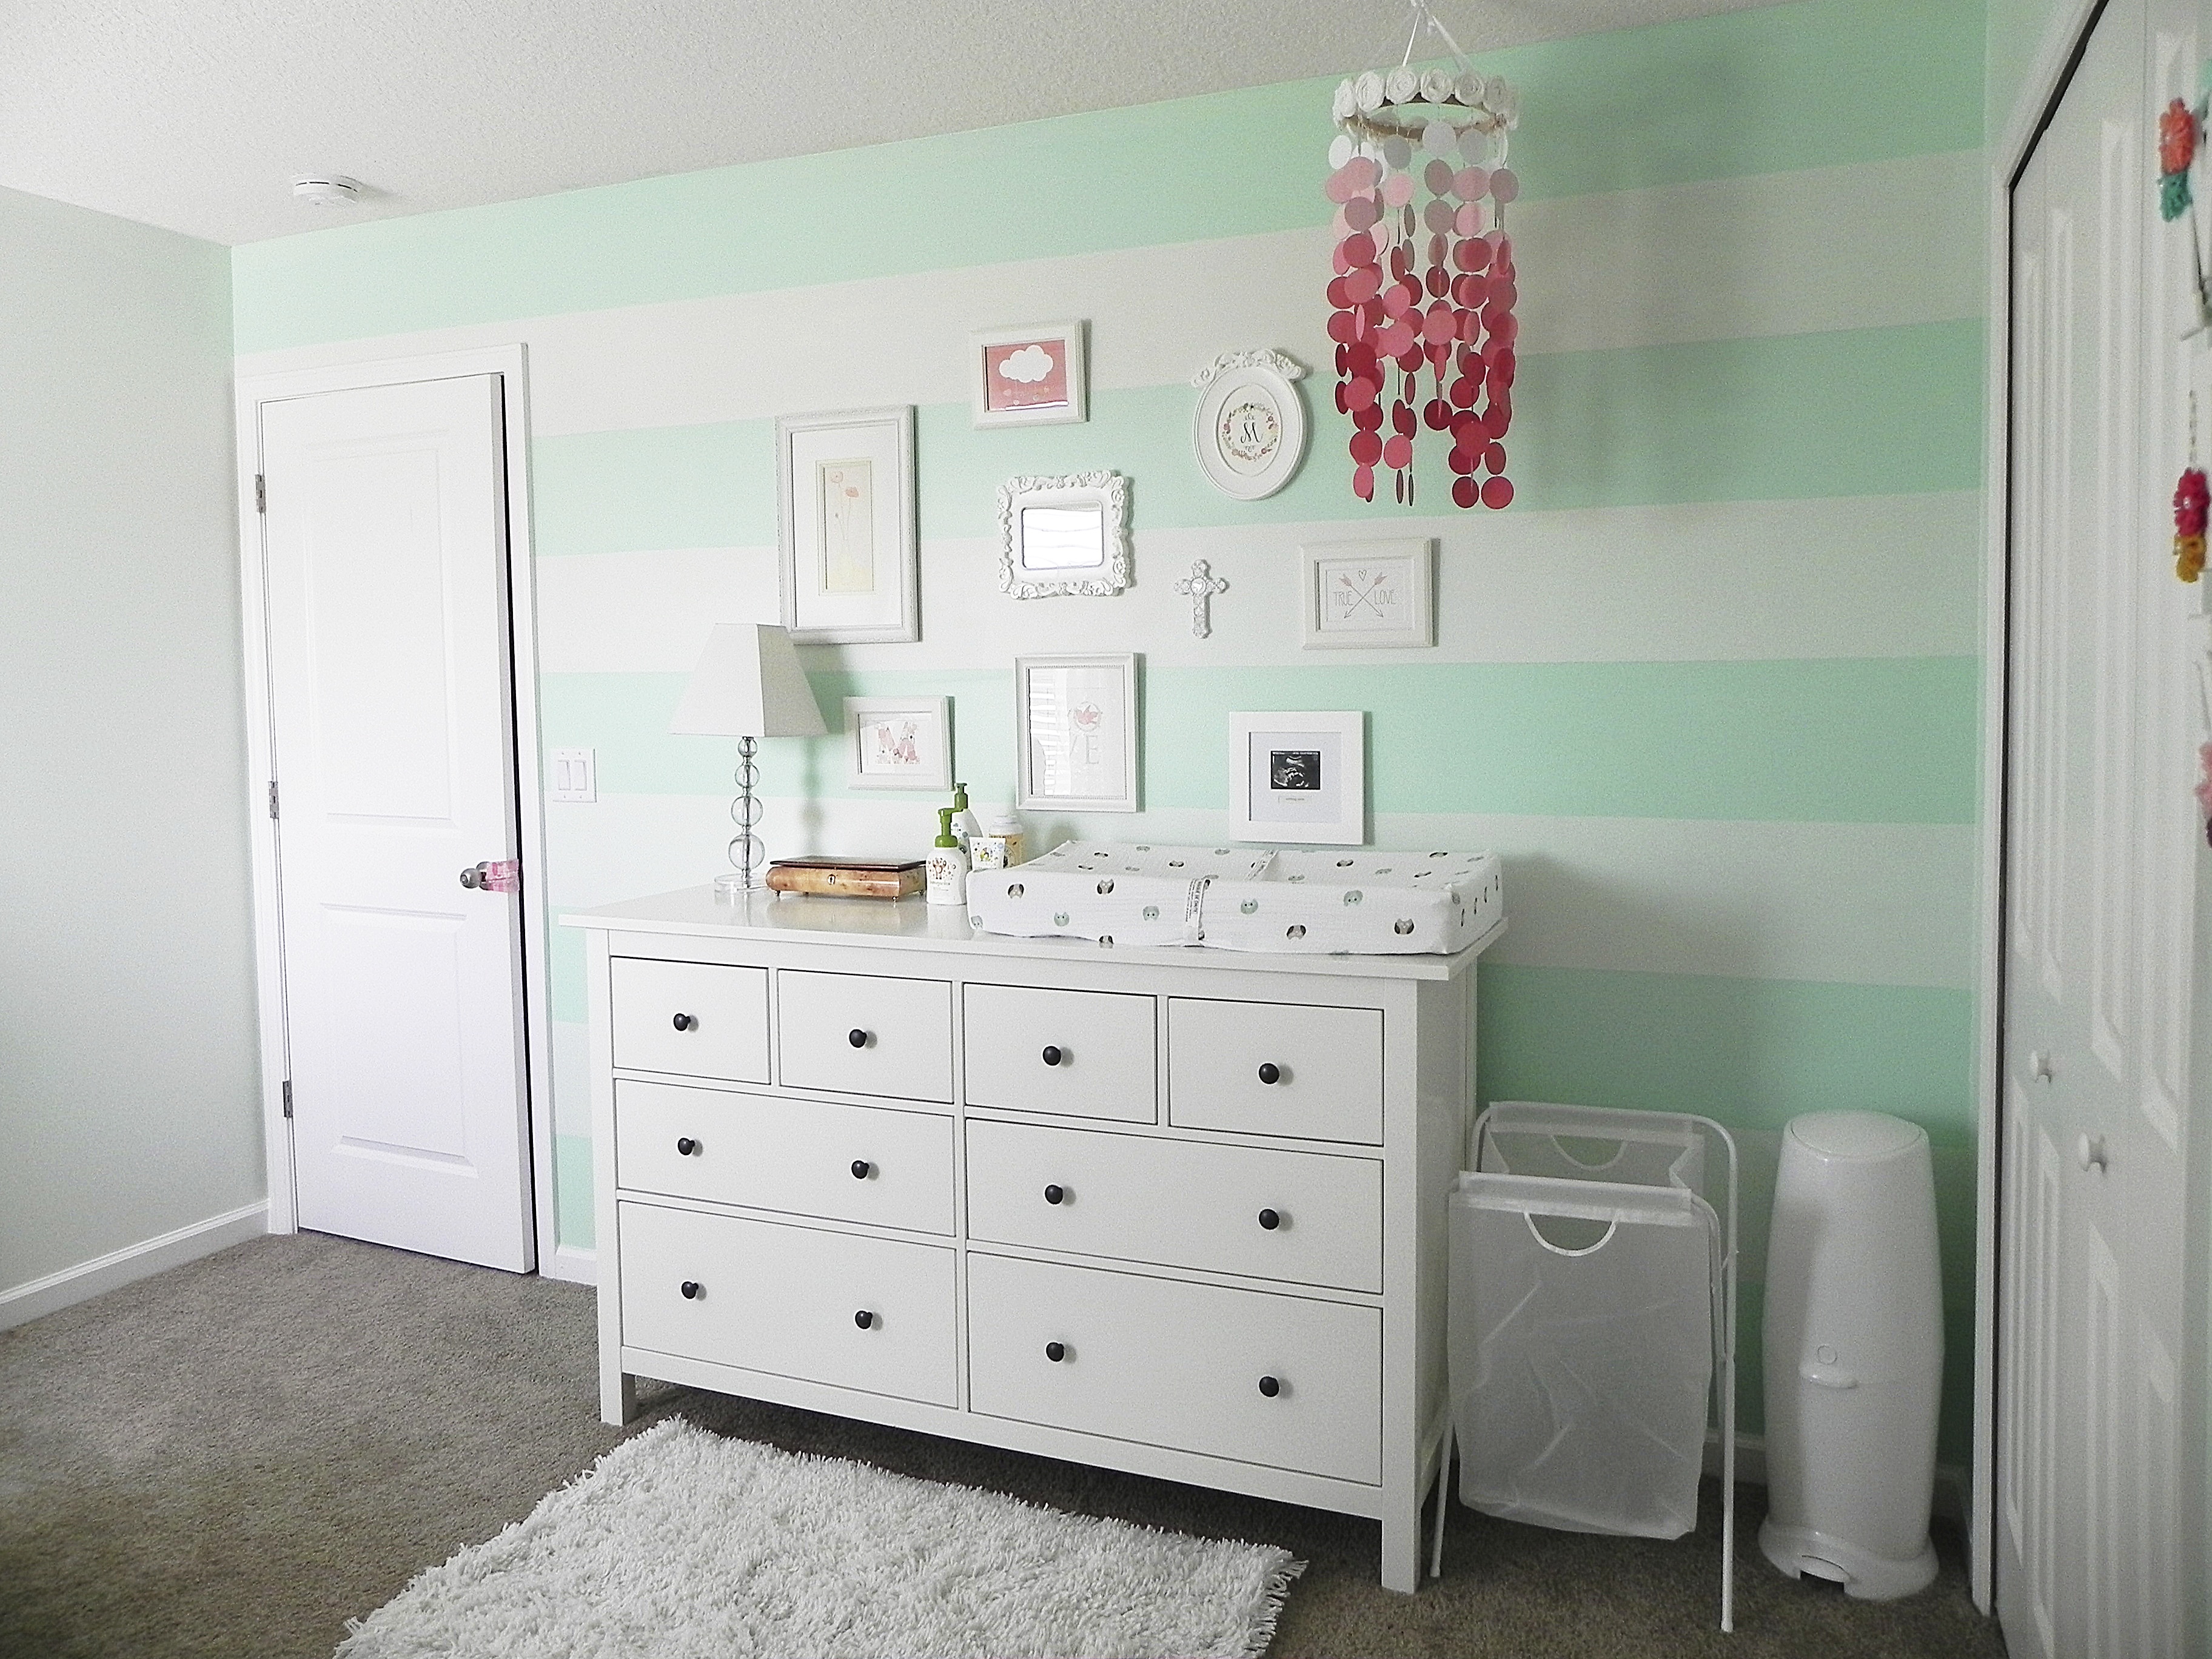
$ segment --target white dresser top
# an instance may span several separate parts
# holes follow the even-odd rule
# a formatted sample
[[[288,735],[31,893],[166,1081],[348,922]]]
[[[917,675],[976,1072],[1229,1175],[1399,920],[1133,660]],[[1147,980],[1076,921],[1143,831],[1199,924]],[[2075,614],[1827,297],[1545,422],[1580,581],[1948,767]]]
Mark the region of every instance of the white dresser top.
[[[1151,964],[1311,976],[1444,981],[1463,973],[1504,931],[1504,923],[1455,955],[1283,955],[1189,947],[1104,947],[1081,939],[1015,937],[980,932],[970,924],[965,906],[931,906],[918,897],[895,902],[757,892],[740,901],[720,901],[711,885],[701,885],[559,916],[564,925],[620,932],[793,943],[814,942],[896,951],[953,951],[1034,960],[1118,960]]]

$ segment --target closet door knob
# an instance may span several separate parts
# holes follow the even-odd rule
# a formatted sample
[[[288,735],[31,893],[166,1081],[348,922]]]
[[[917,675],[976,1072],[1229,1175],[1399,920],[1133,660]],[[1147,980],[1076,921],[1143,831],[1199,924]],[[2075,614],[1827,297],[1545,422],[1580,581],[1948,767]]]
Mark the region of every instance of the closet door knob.
[[[696,1299],[702,1294],[702,1287],[698,1281],[684,1281],[679,1287],[681,1295],[686,1299]]]
[[[1279,1381],[1273,1376],[1263,1376],[1259,1380],[1258,1385],[1259,1390],[1263,1396],[1273,1398],[1279,1394],[1281,1387]]]
[[[1056,1067],[1061,1064],[1065,1057],[1063,1050],[1056,1045],[1048,1045],[1042,1050],[1042,1060],[1046,1066]]]
[[[1279,1068],[1274,1062],[1262,1062],[1258,1068],[1259,1080],[1265,1085],[1275,1085],[1282,1075]]]
[[[1258,1224],[1263,1230],[1274,1231],[1281,1225],[1281,1218],[1277,1211],[1272,1208],[1264,1208],[1258,1212]]]
[[[872,1172],[873,1166],[867,1160],[857,1159],[852,1162],[849,1169],[854,1178],[863,1180],[867,1179]]]
[[[876,1315],[871,1310],[862,1310],[855,1312],[854,1317],[855,1325],[860,1329],[865,1330],[871,1328],[876,1321]]]
[[[871,1041],[871,1034],[866,1030],[859,1028],[855,1028],[848,1031],[847,1039],[850,1046],[856,1049],[866,1048]]]
[[[672,1023],[676,1030],[681,1032],[692,1029],[696,1024],[695,1018],[687,1013],[679,1012],[673,1015]]]
[[[696,1155],[699,1150],[699,1144],[696,1139],[690,1137],[679,1137],[676,1143],[676,1149],[680,1156],[689,1157]]]
[[[1066,1194],[1063,1188],[1057,1184],[1048,1184],[1043,1189],[1044,1200],[1049,1205],[1059,1206],[1064,1201]]]
[[[1044,1352],[1048,1361],[1057,1364],[1065,1358],[1066,1351],[1064,1343],[1055,1340],[1046,1343]]]

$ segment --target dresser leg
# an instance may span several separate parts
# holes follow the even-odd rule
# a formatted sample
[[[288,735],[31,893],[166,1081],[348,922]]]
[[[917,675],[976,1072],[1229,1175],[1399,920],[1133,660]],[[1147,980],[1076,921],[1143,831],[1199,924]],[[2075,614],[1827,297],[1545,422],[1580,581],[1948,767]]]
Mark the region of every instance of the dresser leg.
[[[603,1367],[601,1376],[600,1398],[602,1420],[611,1425],[623,1426],[636,1415],[635,1380],[634,1376]]]
[[[1382,1522],[1382,1534],[1381,1580],[1385,1589],[1410,1595],[1418,1590],[1422,1529],[1420,1492],[1417,1491],[1387,1495]]]

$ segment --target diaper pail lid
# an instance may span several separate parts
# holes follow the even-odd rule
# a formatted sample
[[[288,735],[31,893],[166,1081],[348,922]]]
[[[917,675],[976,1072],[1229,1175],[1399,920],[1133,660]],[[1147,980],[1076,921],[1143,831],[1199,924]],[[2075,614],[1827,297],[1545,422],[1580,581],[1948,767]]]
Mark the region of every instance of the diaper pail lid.
[[[1821,1157],[1856,1161],[1887,1159],[1907,1152],[1927,1139],[1920,1127],[1882,1113],[1848,1110],[1802,1115],[1790,1121],[1786,1133],[1812,1152]]]

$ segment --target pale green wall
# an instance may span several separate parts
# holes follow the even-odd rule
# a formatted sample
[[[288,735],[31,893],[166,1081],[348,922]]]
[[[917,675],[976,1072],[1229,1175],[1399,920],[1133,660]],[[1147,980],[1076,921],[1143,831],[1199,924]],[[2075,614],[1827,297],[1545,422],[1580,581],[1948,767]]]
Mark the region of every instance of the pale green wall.
[[[253,1010],[230,391],[232,344],[228,252],[217,246],[0,189],[0,709],[6,786],[0,796],[0,1291],[258,1201],[264,1194]]]
[[[530,346],[543,729],[547,745],[597,748],[601,800],[549,806],[550,900],[562,908],[706,879],[726,837],[727,746],[667,735],[675,700],[709,621],[774,617],[775,416],[894,401],[917,404],[923,641],[808,653],[818,696],[924,690],[953,696],[960,770],[984,802],[1004,799],[1013,770],[1009,661],[1017,650],[1135,650],[1146,654],[1146,812],[1055,829],[1213,840],[1224,824],[1226,716],[1234,708],[1368,709],[1376,843],[1496,846],[1507,855],[1512,932],[1481,969],[1481,1094],[1711,1111],[1742,1132],[1752,1165],[1746,1318],[1755,1344],[1766,1180],[1787,1117],[1820,1108],[1875,1107],[1924,1123],[1937,1146],[1950,1314],[1944,1457],[1965,1461],[1971,1355],[1973,936],[1983,354],[1983,14],[1978,1],[1815,0],[1495,54],[1525,94],[1516,231],[1526,322],[1512,444],[1521,496],[1509,514],[1442,516],[1355,502],[1325,372],[1327,82],[1279,87],[315,233],[235,251],[236,337],[251,370],[510,338]],[[995,488],[1008,476],[1109,466],[1133,477],[1138,586],[1115,601],[1013,602],[991,582]],[[1438,647],[1328,660],[1297,650],[1293,582],[1299,543],[1416,530],[1442,541]],[[1284,347],[1316,366],[1313,453],[1287,491],[1247,506],[1211,492],[1189,457],[1190,374],[1219,349]],[[1090,319],[1096,390],[1086,424],[975,432],[960,369],[967,330],[1070,314]],[[893,849],[925,837],[918,806],[848,790],[835,744],[770,741],[763,756],[774,846]],[[554,930],[562,1237],[589,1244],[580,951],[574,930]],[[1169,585],[1197,556],[1231,580],[1202,645]]]

